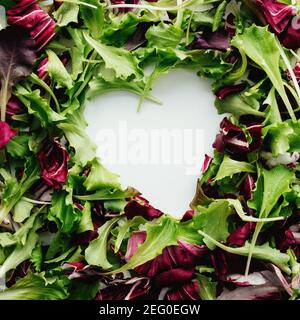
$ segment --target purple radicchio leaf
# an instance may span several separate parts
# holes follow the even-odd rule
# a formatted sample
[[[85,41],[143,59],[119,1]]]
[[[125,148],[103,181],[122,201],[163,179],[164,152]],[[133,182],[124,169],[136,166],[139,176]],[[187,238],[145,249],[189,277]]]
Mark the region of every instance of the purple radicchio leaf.
[[[168,270],[175,268],[182,268],[189,269],[194,267],[202,261],[207,256],[208,250],[205,246],[201,246],[193,244],[189,244],[182,241],[178,243],[178,246],[170,246],[164,249],[161,255],[158,256],[154,259],[138,267],[134,270],[139,274],[152,278],[161,273]]]
[[[210,49],[214,50],[225,51],[230,48],[230,37],[229,33],[225,30],[219,30],[215,32],[213,32],[207,29],[208,30],[204,30],[202,34],[197,36],[197,38],[189,45],[189,49],[202,49],[206,50]]]
[[[255,181],[252,175],[248,174],[245,179],[243,184],[243,188],[242,192],[244,196],[245,200],[248,200],[252,198],[252,193],[255,188]]]
[[[67,178],[68,171],[68,167],[67,165],[69,158],[67,151],[60,143],[59,138],[54,138],[53,140],[45,143],[38,155],[40,163],[41,169],[41,177],[47,185],[56,189],[61,188],[61,185],[66,182]]]
[[[193,277],[195,272],[194,268],[185,269],[183,268],[175,268],[167,271],[165,271],[156,276],[154,280],[156,288],[173,287],[179,287],[190,281]]]
[[[48,57],[47,57],[43,59],[42,59],[38,65],[37,70],[37,74],[39,78],[45,81],[48,76],[48,72],[46,68],[48,63]]]
[[[98,237],[98,230],[103,224],[104,223],[102,218],[100,219],[97,217],[99,219],[93,218],[93,230],[86,231],[78,234],[75,234],[72,239],[72,243],[73,243],[76,245],[88,244],[89,243],[93,240]],[[76,206],[77,207],[78,207],[77,203]]]
[[[210,164],[213,159],[213,158],[209,156],[206,154],[205,153],[205,157],[201,170],[201,171],[203,175],[207,170]]]
[[[185,222],[190,220],[192,219],[194,215],[194,211],[193,210],[190,210],[186,211],[181,220],[181,222]]]
[[[184,285],[180,288],[171,290],[166,293],[165,299],[168,300],[180,301],[181,300],[200,300],[199,291],[200,290],[199,285],[197,281],[193,281]]]
[[[21,0],[14,6],[7,11],[8,24],[13,25],[17,25],[28,31],[31,37],[36,43],[36,47],[38,51],[45,47],[53,38],[55,35],[55,29],[56,25],[54,20],[37,4],[35,0]]]
[[[249,143],[243,130],[239,127],[230,122],[227,118],[224,118],[220,125],[220,134],[218,134],[214,143],[213,147],[217,149],[217,151],[222,153],[225,151],[233,155],[239,156],[251,152],[255,151],[261,147],[262,141],[262,126],[260,123],[256,123],[250,124],[246,129],[252,138],[252,142]]]
[[[145,242],[147,235],[146,231],[135,231],[137,232],[133,232],[128,241],[127,247],[127,251],[125,256],[125,260],[128,262],[131,258],[136,252],[137,251],[139,246]]]
[[[17,131],[11,128],[8,123],[1,121],[0,122],[0,149],[4,148],[7,143],[16,135]]]
[[[9,100],[7,104],[6,111],[6,115],[10,118],[15,115],[20,113],[24,110],[24,106],[20,100],[17,97],[13,96],[9,99]]]
[[[245,270],[246,260],[247,262],[247,257],[238,256],[238,255],[231,254],[222,250],[216,249],[211,255],[211,263],[215,270],[215,274],[220,281],[227,281],[228,275],[233,274],[243,274]],[[250,273],[265,270],[265,266],[257,260],[253,260],[250,271]]]
[[[23,28],[15,26],[11,26],[0,31],[0,75],[1,85],[0,98],[1,116],[1,120],[5,122],[7,104],[11,96],[12,87],[21,80],[30,74],[32,71],[36,56],[35,55],[35,46],[33,40],[31,39]]]
[[[293,232],[292,233],[291,229],[287,229],[278,233],[276,237],[277,243],[277,247],[280,251],[285,252],[286,252],[288,248],[296,244],[296,241]]]
[[[122,280],[117,279],[113,281],[107,286],[99,291],[96,297],[96,300],[135,300],[141,298],[145,298],[149,292],[151,288],[150,283],[150,279],[143,277],[134,277],[134,278]]]
[[[149,201],[140,196],[137,196],[127,204],[124,210],[127,218],[130,219],[134,218],[136,216],[141,216],[147,220],[152,220],[161,216],[163,213],[149,204]]]
[[[237,85],[231,85],[225,86],[221,88],[217,91],[216,96],[221,100],[222,100],[231,95],[237,93],[239,93],[245,90],[246,89],[246,85],[244,84],[239,84]]]
[[[243,225],[239,226],[235,231],[230,234],[227,240],[228,244],[232,245],[243,246],[248,239],[249,239],[250,235],[254,232],[256,224],[252,222],[248,222]]]
[[[275,32],[279,34],[284,31],[290,22],[290,21],[297,13],[297,9],[293,6],[284,4],[278,1],[274,0],[256,0],[256,4],[263,14],[267,22],[272,28]]]
[[[279,35],[279,38],[281,42],[286,48],[295,50],[299,48],[300,46],[300,18],[294,18],[291,23],[286,30],[286,31]]]

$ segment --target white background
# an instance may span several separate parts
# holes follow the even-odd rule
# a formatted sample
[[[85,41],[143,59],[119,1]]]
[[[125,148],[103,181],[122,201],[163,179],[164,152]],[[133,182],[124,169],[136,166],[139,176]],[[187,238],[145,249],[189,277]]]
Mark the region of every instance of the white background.
[[[127,186],[134,186],[154,205],[166,213],[179,217],[189,208],[189,204],[195,192],[197,177],[199,176],[205,153],[212,154],[212,144],[218,131],[219,124],[223,116],[218,115],[214,105],[214,97],[211,92],[210,83],[206,80],[201,79],[192,71],[179,69],[171,71],[168,75],[163,75],[155,82],[152,94],[163,102],[163,106],[146,101],[143,105],[141,111],[137,114],[138,97],[127,92],[114,92],[100,96],[87,104],[85,116],[89,125],[87,130],[89,135],[96,143],[98,147],[98,155],[102,158],[102,162],[113,172],[120,174],[122,185]],[[183,163],[180,165],[172,163],[168,164],[130,164],[110,163],[108,155],[101,153],[101,148],[103,141],[99,141],[99,129],[111,129],[117,134],[120,121],[127,121],[128,130],[142,128],[150,135],[152,129],[184,129],[203,130],[203,142],[194,147],[198,157],[194,161],[194,165],[198,167],[198,175],[186,175],[187,165]]]

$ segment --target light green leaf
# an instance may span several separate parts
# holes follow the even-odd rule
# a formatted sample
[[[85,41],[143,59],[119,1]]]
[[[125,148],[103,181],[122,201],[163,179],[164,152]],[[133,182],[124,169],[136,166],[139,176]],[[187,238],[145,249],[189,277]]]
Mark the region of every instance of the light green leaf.
[[[39,274],[34,274],[30,272],[23,278],[18,279],[16,283],[12,286],[4,291],[0,292],[0,300],[62,300],[67,298],[68,294],[66,289],[62,280],[55,279],[50,281],[46,279],[43,273]]]
[[[42,126],[47,127],[50,123],[55,122],[61,121],[65,119],[64,117],[53,110],[46,99],[42,98],[41,93],[39,89],[33,91],[29,91],[18,84],[16,94],[17,96],[27,108],[29,114],[33,114],[36,118],[40,120]]]
[[[178,222],[167,216],[163,216],[158,222],[149,222],[146,226],[147,237],[144,243],[140,245],[137,251],[134,255],[130,260],[130,261],[118,269],[111,272],[115,274],[126,271],[132,269],[149,261],[153,259],[162,253],[163,249],[169,246],[177,244],[177,238]]]
[[[100,4],[99,0],[85,0],[86,2],[87,3],[93,5],[97,7],[96,9],[88,6],[81,6],[80,8],[80,12],[85,24],[88,28],[90,32],[92,37],[95,39],[99,38],[101,34],[104,22],[104,8],[102,4]]]
[[[91,161],[91,170],[85,182],[84,181],[84,185],[88,191],[94,191],[104,189],[121,189],[121,186],[119,182],[119,176],[111,172],[102,165],[99,158],[96,158]]]
[[[231,95],[222,100],[218,99],[216,99],[215,104],[219,114],[230,113],[236,116],[247,115],[252,115],[260,117],[265,117],[265,113],[258,110],[260,105],[259,104],[257,100],[252,97],[248,97],[242,94],[234,94],[236,95]]]
[[[199,293],[201,300],[216,300],[217,288],[217,282],[213,282],[211,278],[208,277],[201,274],[197,274],[196,277],[198,281],[200,289]]]
[[[100,42],[93,39],[86,33],[83,34],[88,44],[93,48],[94,48],[104,61],[107,68],[115,70],[116,77],[126,79],[130,76],[140,77],[140,72],[137,61],[133,55],[128,51],[124,49],[108,46]]]
[[[85,131],[86,125],[85,121],[83,117],[83,113],[81,109],[77,109],[76,111],[71,114],[67,114],[67,121],[59,124],[58,127],[63,130],[69,143],[75,149],[75,153],[74,160],[82,166],[85,166],[87,162],[95,158],[96,154],[96,146],[90,138]]]
[[[93,224],[91,216],[91,203],[87,201],[84,206],[83,210],[82,211],[82,217],[79,223],[78,230],[77,228],[77,233],[82,233],[86,231],[94,230]]]
[[[60,59],[59,58],[53,51],[48,49],[46,52],[48,56],[48,62],[46,66],[46,68],[52,80],[56,81],[57,85],[57,88],[64,88],[71,89],[73,86],[73,82],[71,76]]]
[[[32,209],[34,205],[31,203],[25,200],[21,199],[15,206],[13,210],[14,212],[14,216],[13,214],[14,220],[14,221],[20,223],[22,222],[29,217]]]
[[[183,36],[183,31],[179,28],[174,25],[161,22],[160,24],[156,25],[154,25],[148,29],[145,35],[145,36],[148,41],[148,47],[172,48],[174,48],[178,45],[181,40]]]
[[[54,12],[53,15],[57,22],[57,25],[61,27],[67,26],[69,23],[73,22],[77,23],[78,21],[79,5],[74,3],[67,2],[63,2],[57,11]]]
[[[285,193],[290,192],[290,184],[295,176],[295,174],[285,166],[277,166],[271,170],[267,170],[263,168],[260,169],[259,177],[256,185],[256,189],[254,190],[252,199],[248,203],[249,207],[257,211],[260,218],[266,218],[271,212],[274,207],[278,202],[279,198]]]
[[[207,208],[203,207],[197,207],[198,213],[194,215],[193,220],[196,228],[201,230],[212,237],[217,241],[226,241],[229,235],[228,226],[228,217],[234,213],[229,204],[227,200],[216,200],[210,204]],[[216,246],[206,236],[203,240],[210,250],[214,250]]]
[[[68,197],[68,193],[65,191],[60,191],[52,194],[52,205],[49,211],[48,218],[50,221],[54,221],[62,232],[67,233],[71,232],[74,228],[76,224],[79,220],[81,216],[77,209],[72,205],[67,203]]]
[[[17,244],[15,248],[12,252],[6,259],[0,268],[0,277],[2,277],[9,271],[16,268],[19,264],[28,259],[31,257],[31,254],[36,245],[38,240],[38,236],[36,233],[36,229],[40,227],[40,225],[38,221],[37,221],[34,228],[32,228],[28,235],[25,245]]]
[[[231,159],[229,156],[225,155],[217,174],[215,178],[216,181],[220,180],[226,177],[231,177],[235,174],[243,172],[252,173],[256,172],[256,170],[254,166],[246,162],[238,161]]]
[[[110,234],[112,228],[117,222],[119,218],[115,218],[108,221],[102,226],[98,229],[98,237],[92,241],[91,241],[89,245],[85,251],[85,258],[88,263],[89,264],[101,267],[105,270],[111,269],[113,267],[110,263],[107,258],[107,250],[108,238]]]
[[[288,97],[286,93],[285,89],[281,75],[279,64],[281,55],[279,45],[276,39],[274,34],[268,31],[268,27],[259,27],[254,24],[249,28],[246,28],[243,34],[239,34],[234,37],[232,41],[232,45],[236,47],[241,51],[242,51],[251,59],[256,63],[265,71],[279,94],[283,100],[292,119],[296,121],[296,118]]]
[[[121,246],[123,241],[130,233],[131,228],[136,228],[143,224],[147,224],[147,220],[140,216],[135,216],[133,219],[124,221],[123,220],[119,220],[123,222],[122,224],[121,224],[116,228],[118,232],[115,242],[114,250],[116,254],[118,252]]]

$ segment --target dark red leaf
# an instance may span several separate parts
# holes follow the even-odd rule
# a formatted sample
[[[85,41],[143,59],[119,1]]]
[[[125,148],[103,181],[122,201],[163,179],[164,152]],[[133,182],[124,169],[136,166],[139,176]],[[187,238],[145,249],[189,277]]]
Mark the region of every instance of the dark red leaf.
[[[4,148],[7,143],[16,135],[17,131],[11,128],[8,123],[1,121],[0,122],[0,149]]]
[[[61,185],[66,182],[67,178],[68,171],[68,167],[67,165],[69,158],[67,151],[60,143],[59,138],[55,138],[51,141],[46,142],[41,150],[38,155],[40,163],[41,169],[41,177],[45,182],[49,186],[57,189],[61,188]]]
[[[152,220],[161,216],[163,213],[149,204],[149,201],[140,196],[136,196],[134,199],[127,204],[124,210],[127,218],[130,219],[134,218],[136,216],[141,216],[146,219],[148,220]]]

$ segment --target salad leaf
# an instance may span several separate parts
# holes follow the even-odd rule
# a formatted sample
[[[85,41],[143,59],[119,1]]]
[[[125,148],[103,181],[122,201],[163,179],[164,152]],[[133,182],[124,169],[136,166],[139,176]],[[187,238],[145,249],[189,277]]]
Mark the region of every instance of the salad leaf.
[[[274,157],[284,154],[287,152],[300,152],[300,144],[298,139],[300,132],[300,120],[296,121],[286,120],[287,121],[272,124],[267,126],[263,129],[263,134],[269,146]]]
[[[67,121],[61,123],[57,126],[63,130],[70,144],[75,150],[75,154],[74,158],[76,162],[77,162],[83,166],[85,166],[87,162],[96,157],[96,147],[89,137],[85,131],[86,123],[84,120],[82,115],[83,111],[79,109],[73,113],[67,115]]]
[[[97,238],[91,242],[85,251],[85,258],[88,263],[92,265],[95,265],[101,267],[106,270],[112,268],[113,266],[108,260],[107,256],[107,252],[108,238],[112,228],[117,223],[118,219],[119,218],[115,218],[113,219],[108,221],[102,226],[98,229],[98,238]]]
[[[280,50],[278,42],[275,38],[274,34],[268,31],[268,27],[259,27],[253,24],[250,28],[246,29],[243,34],[240,34],[234,37],[232,41],[232,45],[236,47],[241,51],[242,51],[251,59],[261,67],[266,73],[284,102],[290,115],[291,119],[296,120],[296,118],[290,102],[285,90],[279,67],[280,59]]]
[[[215,104],[219,114],[230,113],[236,116],[249,115],[257,116],[259,117],[263,117],[265,116],[264,112],[259,111],[259,107],[260,107],[258,102],[255,98],[243,95],[244,94],[241,94],[237,95],[231,95],[222,100],[218,99],[216,99]]]
[[[102,30],[104,22],[104,9],[102,4],[100,4],[99,0],[87,0],[86,3],[90,4],[95,6],[96,7],[85,6],[81,6],[80,9],[80,13],[83,19],[85,24],[88,28],[90,32],[92,37],[95,39],[99,38],[102,32]]]
[[[16,283],[11,287],[5,290],[0,292],[0,299],[3,300],[58,300],[67,299],[68,295],[67,289],[64,280],[55,278],[47,279],[43,273],[38,274],[36,273],[29,273],[23,278],[18,279]]]
[[[5,122],[6,112],[6,106],[11,96],[13,86],[32,72],[34,61],[35,63],[35,45],[32,39],[28,37],[25,30],[23,28],[16,26],[12,26],[0,31],[0,54],[1,58],[0,69],[1,86],[0,97],[1,120]]]
[[[226,200],[217,200],[210,204],[207,208],[198,206],[197,208],[198,214],[194,215],[193,220],[196,228],[201,230],[217,241],[225,241],[229,235],[228,226],[229,226],[228,221],[228,217],[233,214],[233,211]],[[207,237],[203,240],[209,249],[214,250],[216,246]]]
[[[57,85],[58,88],[67,87],[65,88],[71,89],[73,85],[73,82],[71,77],[64,65],[57,55],[51,50],[47,49],[46,52],[48,56],[48,62],[46,68],[47,71],[52,79],[56,81]]]
[[[78,22],[79,6],[77,3],[65,2],[63,2],[58,9],[58,10],[53,13],[53,15],[57,22],[57,26],[64,27],[73,22]]]
[[[74,206],[68,203],[68,193],[64,191],[59,191],[52,194],[52,206],[50,210],[48,215],[48,219],[55,222],[59,227],[60,230],[65,233],[68,233],[74,230],[76,224],[79,220],[81,216],[78,209],[74,208]]]
[[[153,26],[148,29],[145,35],[145,36],[148,41],[148,46],[150,47],[169,48],[175,48],[180,42],[183,36],[183,30],[174,25],[161,22],[160,24],[156,25]]]
[[[112,173],[102,165],[99,158],[96,158],[91,161],[91,170],[84,184],[88,191],[93,191],[100,190],[104,188],[117,189],[121,189],[121,186],[119,182],[119,176],[115,174]]]
[[[226,177],[231,177],[235,174],[243,172],[254,173],[256,170],[254,166],[246,162],[238,161],[231,159],[229,156],[225,155],[223,160],[220,166],[216,176],[215,179],[217,181],[222,179]]]
[[[260,260],[271,262],[277,266],[282,270],[288,274],[290,274],[291,271],[289,266],[289,262],[290,258],[288,254],[280,252],[279,250],[273,248],[267,243],[259,246],[254,246],[252,253],[253,253],[253,258]],[[234,248],[229,247],[217,241],[203,231],[199,230],[198,232],[204,237],[205,237],[210,241],[216,246],[225,251],[230,253],[248,257],[251,245],[248,241],[243,247]]]
[[[28,113],[33,115],[40,121],[42,126],[45,127],[52,123],[52,122],[56,122],[61,121],[65,119],[65,117],[59,114],[52,109],[49,105],[48,101],[41,97],[41,92],[38,88],[33,91],[28,90],[20,85],[18,85],[15,93],[26,107],[28,108]]]
[[[118,269],[111,271],[115,274],[126,271],[132,269],[149,261],[160,255],[165,247],[177,244],[177,232],[178,226],[175,220],[171,218],[165,216],[156,223],[147,223],[146,226],[147,237],[144,243],[140,245],[138,249],[129,262],[124,265]]]
[[[140,77],[140,71],[137,62],[133,56],[127,51],[125,49],[108,46],[104,44],[99,41],[97,41],[92,38],[86,33],[84,33],[84,37],[87,42],[100,56],[103,60],[107,68],[114,70],[117,78],[127,79],[130,76]]]
[[[217,292],[217,283],[212,281],[212,279],[208,277],[201,274],[197,274],[197,279],[199,283],[200,289],[200,290],[199,294],[202,300],[216,300]]]
[[[0,277],[2,277],[9,271],[16,268],[20,263],[30,258],[33,250],[38,242],[38,236],[36,233],[36,231],[41,225],[39,220],[36,220],[33,227],[29,233],[27,237],[26,241],[24,245],[18,243],[12,252],[6,259],[0,268]]]

